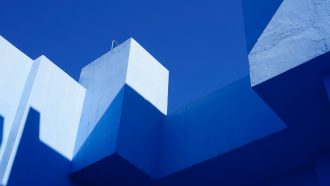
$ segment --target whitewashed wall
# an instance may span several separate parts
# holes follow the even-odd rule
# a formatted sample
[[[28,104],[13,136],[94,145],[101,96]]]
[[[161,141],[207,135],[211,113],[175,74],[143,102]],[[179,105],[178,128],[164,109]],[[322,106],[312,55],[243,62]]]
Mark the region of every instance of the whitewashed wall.
[[[58,67],[45,57],[41,56],[32,63],[32,60],[19,51],[8,42],[0,37],[0,113],[5,119],[4,136],[1,147],[0,156],[1,160],[0,167],[0,179],[2,186],[7,183],[24,128],[25,121],[29,110],[32,107],[40,112],[40,125],[39,140],[70,161],[73,157],[74,147],[78,130],[86,90],[79,84]],[[34,154],[39,152],[30,152]]]
[[[312,59],[329,51],[330,49],[330,0],[284,0],[253,48],[249,55],[250,71],[251,84],[253,86],[263,82],[284,72],[302,64]]]

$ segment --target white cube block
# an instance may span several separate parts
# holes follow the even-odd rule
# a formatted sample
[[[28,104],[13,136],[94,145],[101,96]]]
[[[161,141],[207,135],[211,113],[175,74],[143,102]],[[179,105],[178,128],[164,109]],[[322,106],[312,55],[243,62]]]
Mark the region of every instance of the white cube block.
[[[80,82],[87,90],[85,102],[77,143],[76,150],[78,150],[105,112],[119,91],[126,85],[130,86],[134,90],[163,114],[167,115],[169,71],[163,66],[141,46],[133,39],[131,38],[110,51],[83,68],[80,78]]]

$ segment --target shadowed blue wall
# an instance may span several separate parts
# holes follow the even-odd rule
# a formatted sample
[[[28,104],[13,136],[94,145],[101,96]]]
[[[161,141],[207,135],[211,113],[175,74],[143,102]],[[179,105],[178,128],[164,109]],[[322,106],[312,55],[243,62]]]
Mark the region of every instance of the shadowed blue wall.
[[[326,53],[299,66],[258,85],[254,87],[256,91],[263,99],[278,115],[287,125],[295,142],[288,140],[287,143],[298,149],[297,154],[300,158],[309,154],[307,157],[311,158],[315,154],[330,147],[330,135],[329,137],[330,127],[329,125],[330,121],[330,106],[325,84],[324,83],[324,78],[330,73],[330,65],[328,62],[330,58],[330,53]]]
[[[271,179],[259,184],[254,185],[256,186],[320,186],[318,176],[315,167],[312,165],[306,165],[308,166],[298,167],[297,169]]]
[[[118,93],[109,106],[107,110],[99,121],[96,126],[86,140],[83,145],[74,157],[72,163],[71,168],[72,172],[80,169],[106,157],[116,152],[118,133],[119,128],[123,102],[124,96],[124,87]],[[95,149],[95,151],[91,151],[91,149]]]
[[[0,147],[2,144],[3,130],[4,119],[0,114]]]
[[[167,116],[162,127],[162,134],[161,139],[163,144],[160,152],[161,158],[161,163],[159,167],[160,176],[165,176],[196,164],[221,155],[259,139],[261,139],[286,128],[286,126],[277,116],[250,87],[249,77],[246,77],[227,86],[172,113]]]
[[[70,186],[75,185],[73,181],[69,178],[69,171],[70,161],[40,141],[39,138],[40,117],[42,117],[38,111],[32,108],[31,108],[28,115],[21,140],[14,162],[10,176],[8,184],[9,186],[22,185],[35,185],[41,186],[45,185],[58,186],[60,185],[65,186]]]
[[[74,159],[73,167],[79,165],[78,169],[74,168],[73,177],[81,183],[96,183],[111,184],[118,183],[125,175],[138,182],[144,184],[149,183],[154,178],[159,178],[169,175],[170,183],[161,179],[158,183],[174,184],[191,183],[186,181],[195,177],[190,174],[180,177],[179,171],[187,168],[187,172],[197,170],[191,166],[199,166],[198,163],[202,163],[202,168],[196,168],[210,175],[217,175],[219,171],[224,170],[227,166],[214,167],[215,163],[211,158],[221,157],[231,151],[280,131],[286,126],[251,89],[248,76],[238,81],[169,115],[165,117],[155,108],[129,87],[125,85],[123,102],[117,102],[123,107],[115,107],[123,110],[115,113],[120,114],[121,119],[118,123],[104,117],[94,130],[81,150]],[[113,142],[106,142],[105,138],[99,137],[111,133],[108,129],[112,125],[119,125],[116,143],[116,152],[107,151]],[[223,179],[216,177],[208,178],[205,174],[201,174],[198,179],[215,184],[222,183]],[[109,178],[102,175],[116,170],[121,170]],[[244,171],[237,174],[231,174],[230,177],[242,176]],[[92,164],[81,164],[86,161],[96,162]],[[177,174],[181,181],[176,180]],[[99,155],[99,159],[92,158]],[[105,128],[100,126],[109,126]],[[246,174],[248,170],[244,169]]]
[[[125,84],[110,106],[75,157],[74,157],[71,170],[73,171],[72,177],[80,183],[91,184],[101,184],[105,185],[114,184],[127,184],[138,183],[143,185],[153,183],[152,177],[155,177],[156,167],[159,160],[159,154],[160,128],[162,124],[163,114],[156,108],[148,102],[130,87]],[[125,177],[131,178],[127,181]]]
[[[320,186],[326,186],[330,185],[330,179],[329,175],[330,169],[330,153],[329,151],[325,152],[325,153],[315,160],[315,168],[318,175]]]

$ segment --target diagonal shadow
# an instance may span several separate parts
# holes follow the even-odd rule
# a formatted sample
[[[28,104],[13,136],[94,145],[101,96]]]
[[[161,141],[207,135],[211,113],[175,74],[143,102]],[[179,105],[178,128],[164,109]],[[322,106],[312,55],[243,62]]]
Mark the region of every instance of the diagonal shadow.
[[[10,175],[8,185],[46,185],[50,186],[52,185],[56,186],[60,185],[63,186],[67,186],[76,185],[69,177],[69,169],[70,161],[43,143],[39,139],[40,114],[36,109],[30,108],[22,136],[16,156],[14,162]]]
[[[1,146],[3,135],[3,129],[4,123],[4,119],[0,114],[0,148]]]
[[[159,118],[159,111],[131,88],[125,85],[119,92],[113,100],[100,120],[80,149],[72,161],[72,169],[71,178],[83,185],[138,185],[149,186],[154,185],[154,180],[140,168],[146,165],[153,166],[152,162],[155,157],[154,153],[156,153],[158,143],[157,136],[160,124],[158,124],[153,121]]]

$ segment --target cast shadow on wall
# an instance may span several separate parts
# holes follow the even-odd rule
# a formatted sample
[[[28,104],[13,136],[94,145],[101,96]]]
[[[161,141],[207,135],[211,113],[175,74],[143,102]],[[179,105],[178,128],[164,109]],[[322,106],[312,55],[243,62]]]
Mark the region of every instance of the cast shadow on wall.
[[[65,186],[76,185],[69,177],[70,161],[40,141],[39,137],[40,119],[40,114],[36,109],[30,108],[22,136],[13,165],[9,178],[8,185],[50,185],[59,186],[57,185]]]
[[[2,144],[3,133],[4,119],[0,114],[0,148]]]

